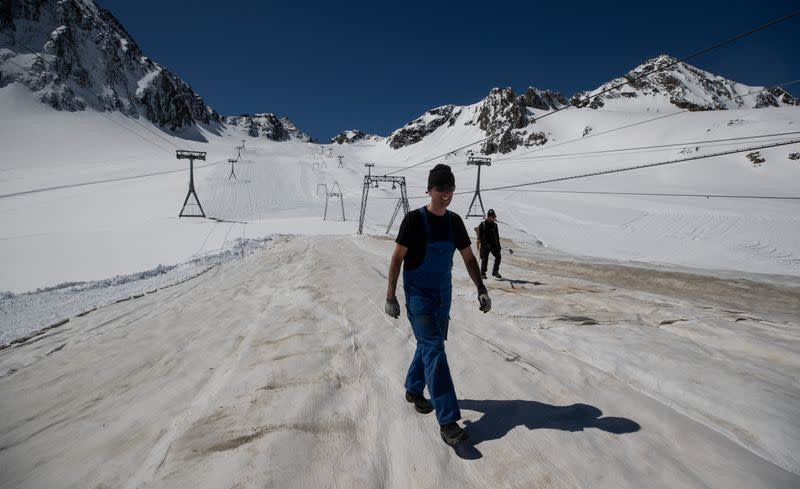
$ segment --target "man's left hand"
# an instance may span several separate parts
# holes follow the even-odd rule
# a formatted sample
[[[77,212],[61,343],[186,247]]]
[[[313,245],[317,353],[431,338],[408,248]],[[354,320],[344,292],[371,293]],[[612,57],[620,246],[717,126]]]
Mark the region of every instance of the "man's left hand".
[[[400,314],[400,306],[398,301],[396,297],[389,299],[387,298],[385,305],[385,313],[390,316],[394,318],[398,318]]]
[[[478,298],[480,306],[479,308],[482,312],[486,313],[490,311],[492,306],[490,297],[489,296],[487,290],[485,286],[481,286],[478,290],[479,297]]]

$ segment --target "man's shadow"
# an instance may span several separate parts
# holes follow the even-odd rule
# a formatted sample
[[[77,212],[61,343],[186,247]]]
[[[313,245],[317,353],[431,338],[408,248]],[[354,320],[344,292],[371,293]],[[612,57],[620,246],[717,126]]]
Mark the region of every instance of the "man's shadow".
[[[475,400],[465,399],[459,401],[459,408],[483,413],[482,417],[473,422],[465,421],[465,426],[470,436],[469,447],[463,447],[459,454],[463,458],[473,459],[480,458],[482,454],[473,447],[484,441],[500,439],[517,426],[524,426],[531,430],[538,429],[555,429],[572,432],[581,431],[587,428],[595,428],[618,435],[639,431],[642,427],[636,422],[627,418],[609,417],[602,417],[602,411],[594,406],[583,404],[575,404],[568,406],[556,406],[534,401],[516,400]]]
[[[459,401],[459,408],[484,413],[476,422],[465,422],[471,438],[474,444],[503,437],[512,429],[518,426],[524,426],[531,430],[536,429],[555,429],[572,432],[581,431],[587,428],[595,428],[615,434],[623,434],[638,431],[641,425],[627,418],[602,417],[602,411],[594,406],[583,404],[575,404],[568,406],[556,406],[534,401],[518,400],[475,400],[465,399]]]

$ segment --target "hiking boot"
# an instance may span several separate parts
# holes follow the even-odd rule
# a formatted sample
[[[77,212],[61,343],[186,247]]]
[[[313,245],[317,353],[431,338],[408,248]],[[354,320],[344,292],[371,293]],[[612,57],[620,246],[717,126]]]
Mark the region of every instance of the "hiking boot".
[[[494,272],[493,271],[492,276],[498,279],[502,279],[502,276],[498,273],[500,272]]]
[[[468,433],[455,422],[441,426],[441,437],[446,444],[453,446],[469,438]]]
[[[416,411],[422,414],[430,413],[433,409],[431,402],[423,396],[416,395],[406,391],[405,397],[406,401],[414,404]]]

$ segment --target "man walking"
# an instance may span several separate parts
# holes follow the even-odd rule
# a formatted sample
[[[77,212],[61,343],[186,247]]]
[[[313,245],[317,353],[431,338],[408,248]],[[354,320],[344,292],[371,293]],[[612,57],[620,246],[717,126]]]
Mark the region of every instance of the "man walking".
[[[496,223],[496,213],[492,208],[487,213],[487,218],[478,226],[478,236],[477,245],[481,261],[481,276],[485,280],[488,266],[488,259],[490,252],[494,258],[493,270],[492,275],[498,279],[502,278],[499,272],[499,268],[501,261],[501,251],[498,227]]]
[[[405,399],[414,405],[417,411],[424,414],[435,410],[442,439],[451,446],[469,437],[457,422],[461,417],[444,347],[448,329],[452,290],[452,271],[454,251],[458,248],[468,272],[478,291],[479,309],[485,313],[491,309],[491,301],[480,276],[478,263],[472,252],[470,239],[461,217],[447,209],[455,189],[455,178],[449,166],[438,163],[429,173],[427,191],[432,199],[426,206],[408,213],[402,221],[389,267],[385,312],[396,319],[400,314],[400,306],[396,296],[397,283],[402,264],[407,315],[417,342],[417,346],[405,382]],[[427,384],[430,401],[424,397],[423,390]]]

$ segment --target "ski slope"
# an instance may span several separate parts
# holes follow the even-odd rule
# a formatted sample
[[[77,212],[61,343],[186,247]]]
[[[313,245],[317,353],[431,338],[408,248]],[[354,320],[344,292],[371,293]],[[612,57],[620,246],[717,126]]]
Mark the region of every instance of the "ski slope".
[[[114,113],[52,111],[13,83],[0,89],[0,270],[0,452],[0,487],[317,487],[797,487],[800,475],[798,413],[800,262],[799,161],[788,159],[800,144],[762,150],[763,164],[755,165],[741,153],[557,183],[492,190],[501,187],[790,140],[800,121],[797,107],[665,115],[640,111],[568,110],[539,121],[530,129],[546,133],[548,144],[496,156],[481,176],[483,202],[497,211],[506,251],[502,272],[512,280],[489,283],[494,309],[486,316],[477,311],[475,293],[458,262],[449,353],[461,406],[474,444],[455,453],[441,443],[433,418],[418,415],[402,400],[402,381],[414,345],[407,319],[391,320],[381,310],[394,229],[385,234],[400,191],[388,185],[370,189],[364,236],[356,236],[366,162],[375,164],[372,173],[405,175],[412,209],[424,205],[427,171],[439,161],[453,166],[458,186],[451,209],[465,216],[474,191],[475,168],[466,165],[467,145],[484,137],[474,125],[443,126],[417,144],[394,150],[378,139],[340,145],[268,141],[225,126],[199,127],[176,135]],[[208,218],[177,218],[188,188],[188,163],[175,158],[176,148],[207,152],[195,168],[195,187]],[[229,162],[243,138],[246,144],[231,179]],[[326,199],[321,186],[344,197]]]
[[[459,401],[473,443],[454,450],[441,443],[434,416],[418,414],[403,398],[403,379],[415,345],[407,319],[389,319],[382,310],[386,263],[394,244],[386,238],[346,236],[280,237],[269,250],[230,262],[183,284],[98,310],[0,353],[1,487],[209,487],[405,487],[792,488],[800,484],[799,388],[796,379],[800,349],[798,288],[575,260],[558,261],[534,246],[505,242],[518,251],[504,259],[504,274],[514,279],[487,283],[495,305],[489,314],[479,313],[475,291],[460,263],[455,267],[452,319],[447,347]]]

